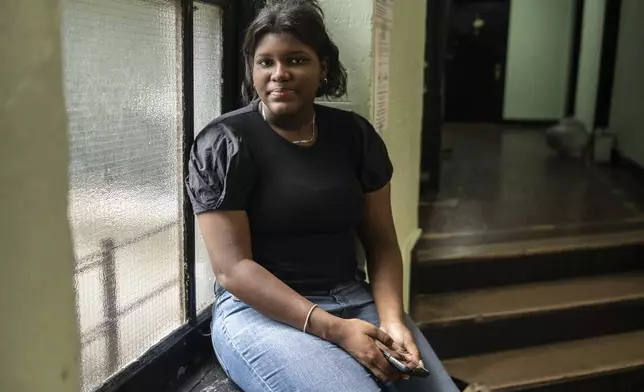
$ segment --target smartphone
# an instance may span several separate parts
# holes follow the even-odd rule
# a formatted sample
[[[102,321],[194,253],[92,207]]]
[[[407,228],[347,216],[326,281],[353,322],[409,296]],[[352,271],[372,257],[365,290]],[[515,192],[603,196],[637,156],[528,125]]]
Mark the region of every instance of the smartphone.
[[[419,366],[415,368],[411,369],[403,363],[395,358],[385,350],[382,351],[385,357],[389,362],[395,368],[402,373],[410,376],[421,377],[429,377],[429,371],[423,367]]]

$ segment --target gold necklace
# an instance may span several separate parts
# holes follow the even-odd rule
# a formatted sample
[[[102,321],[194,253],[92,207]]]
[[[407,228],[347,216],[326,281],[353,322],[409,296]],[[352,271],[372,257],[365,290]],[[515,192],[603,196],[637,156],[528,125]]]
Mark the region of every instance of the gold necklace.
[[[316,116],[315,111],[313,117],[311,124],[312,128],[312,135],[309,139],[303,140],[292,141],[293,144],[306,144],[312,142],[315,138],[316,134],[316,130],[315,121]],[[265,113],[263,103],[260,102],[260,113],[262,117],[268,125],[268,123]]]

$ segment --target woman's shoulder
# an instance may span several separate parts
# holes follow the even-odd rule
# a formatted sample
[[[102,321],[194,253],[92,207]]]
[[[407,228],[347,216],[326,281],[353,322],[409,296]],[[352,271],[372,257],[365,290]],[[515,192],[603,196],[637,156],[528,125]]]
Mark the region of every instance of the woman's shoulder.
[[[244,127],[244,118],[249,112],[248,108],[244,108],[220,116],[207,125],[197,136],[191,149],[188,165],[189,170],[186,180],[187,191],[195,213],[199,213],[213,210],[244,210],[247,193],[252,184],[255,170],[252,158],[242,135]]]
[[[214,119],[209,125],[212,124],[223,123],[229,125],[234,125],[243,124],[250,121],[255,113],[257,112],[257,101],[253,101],[247,105],[238,109],[225,113]]]
[[[364,118],[355,112],[351,110],[342,109],[335,107],[329,105],[316,103],[315,105],[318,116],[322,116],[333,119],[334,121],[338,121],[350,123],[355,123],[358,118]]]
[[[368,119],[355,111],[342,109],[325,105],[316,104],[317,110],[319,114],[328,118],[338,126],[334,128],[345,132],[350,129],[352,135],[360,139],[373,137],[377,134],[373,126]]]
[[[236,144],[242,143],[247,131],[250,127],[249,124],[252,120],[254,109],[252,104],[241,108],[221,115],[214,119],[203,128],[195,138],[195,145],[207,145],[211,146],[223,142],[228,142]]]

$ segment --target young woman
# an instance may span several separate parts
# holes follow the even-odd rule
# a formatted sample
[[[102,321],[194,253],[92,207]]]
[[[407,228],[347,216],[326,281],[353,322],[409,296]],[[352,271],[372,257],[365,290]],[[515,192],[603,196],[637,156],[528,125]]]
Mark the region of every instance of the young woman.
[[[285,0],[264,8],[248,29],[243,48],[247,77],[242,90],[249,106],[217,118],[198,135],[191,152],[190,171],[185,183],[217,277],[212,326],[213,347],[224,370],[244,391],[290,392],[295,391],[413,391],[454,392],[458,391],[420,331],[402,309],[402,263],[391,212],[389,183],[393,170],[383,141],[365,119],[353,113],[314,104],[316,96],[340,97],[346,93],[346,73],[339,59],[338,50],[326,32],[320,7],[312,0]],[[383,354],[383,349],[411,367],[422,365],[431,372],[428,378],[407,377],[391,366]],[[365,284],[365,274],[357,267],[356,246],[358,235],[366,250],[370,284]]]

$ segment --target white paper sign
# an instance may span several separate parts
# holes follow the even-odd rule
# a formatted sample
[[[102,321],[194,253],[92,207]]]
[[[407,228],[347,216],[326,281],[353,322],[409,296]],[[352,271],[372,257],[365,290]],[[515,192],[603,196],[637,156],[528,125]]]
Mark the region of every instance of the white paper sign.
[[[376,0],[374,14],[374,78],[375,80],[373,92],[373,121],[375,129],[380,133],[387,127],[388,121],[389,93],[389,83],[391,40],[391,31],[393,23],[393,0]]]

